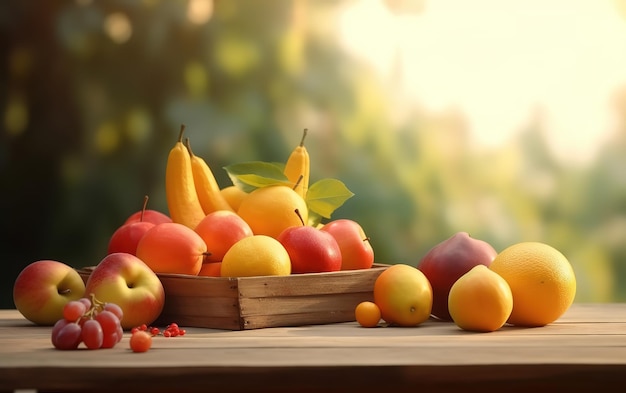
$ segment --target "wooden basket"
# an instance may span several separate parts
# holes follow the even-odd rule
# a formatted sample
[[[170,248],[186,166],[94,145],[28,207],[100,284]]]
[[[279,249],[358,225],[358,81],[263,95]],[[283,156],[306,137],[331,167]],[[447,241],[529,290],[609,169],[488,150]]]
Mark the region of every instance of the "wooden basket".
[[[165,306],[155,325],[164,325],[175,322],[182,326],[237,330],[241,330],[285,326],[296,326],[354,321],[354,309],[360,302],[373,300],[373,287],[376,279],[389,265],[376,264],[369,269],[321,273],[295,274],[288,276],[265,276],[230,278],[224,277],[207,277],[172,274],[158,274],[165,291]],[[82,277],[86,281],[93,267],[78,270]]]

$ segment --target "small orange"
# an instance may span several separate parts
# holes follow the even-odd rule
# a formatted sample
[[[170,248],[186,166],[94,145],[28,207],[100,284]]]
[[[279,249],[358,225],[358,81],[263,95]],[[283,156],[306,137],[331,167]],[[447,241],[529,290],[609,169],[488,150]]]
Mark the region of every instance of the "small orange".
[[[565,313],[573,302],[576,291],[576,278],[571,265],[567,259],[561,252],[549,245],[538,242],[521,242],[513,245],[500,252],[490,265],[490,269],[504,278],[510,286],[513,297],[513,309],[508,322],[514,325],[533,327],[543,326],[553,322]]]
[[[355,311],[355,317],[357,322],[363,327],[369,328],[376,327],[380,321],[381,317],[381,313],[380,309],[374,302],[368,301],[363,301],[356,306]]]
[[[508,284],[503,278],[484,265],[480,264],[471,269],[454,282],[449,292],[448,301],[448,309],[453,321],[463,330],[482,332],[491,332],[499,329],[505,324],[511,313],[513,305],[512,293]]]

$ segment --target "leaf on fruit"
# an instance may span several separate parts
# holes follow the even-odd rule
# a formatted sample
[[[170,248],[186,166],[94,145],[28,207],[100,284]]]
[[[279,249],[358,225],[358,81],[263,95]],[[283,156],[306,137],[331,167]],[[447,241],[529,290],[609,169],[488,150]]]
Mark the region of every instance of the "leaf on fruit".
[[[284,164],[258,161],[250,161],[229,165],[224,167],[233,184],[246,192],[250,192],[257,188],[280,184],[291,185],[283,172]]]
[[[306,201],[310,212],[309,214],[314,213],[313,218],[317,215],[329,219],[334,211],[345,203],[350,198],[354,195],[346,186],[344,183],[336,179],[323,179],[316,182],[309,187],[306,197]]]

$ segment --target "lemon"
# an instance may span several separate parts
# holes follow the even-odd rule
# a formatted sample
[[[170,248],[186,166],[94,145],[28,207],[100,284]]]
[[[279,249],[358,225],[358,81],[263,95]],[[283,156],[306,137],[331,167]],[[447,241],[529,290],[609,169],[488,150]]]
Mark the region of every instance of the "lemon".
[[[572,305],[576,291],[576,278],[572,267],[567,259],[561,252],[549,245],[538,242],[521,242],[513,245],[500,252],[492,262],[489,268],[504,278],[510,286],[513,297],[513,309],[508,322],[514,325],[533,327],[544,326],[558,319]]]
[[[230,247],[224,256],[221,265],[221,277],[236,277],[265,276],[270,275],[285,276],[291,274],[291,263],[289,255],[283,245],[274,238],[264,235],[254,235],[240,240]]]
[[[242,201],[237,212],[248,224],[255,235],[267,235],[276,239],[285,228],[293,226],[301,226],[308,221],[308,210],[305,200],[290,187],[282,185],[274,185],[256,189],[248,194]],[[295,211],[298,210],[301,219]]]

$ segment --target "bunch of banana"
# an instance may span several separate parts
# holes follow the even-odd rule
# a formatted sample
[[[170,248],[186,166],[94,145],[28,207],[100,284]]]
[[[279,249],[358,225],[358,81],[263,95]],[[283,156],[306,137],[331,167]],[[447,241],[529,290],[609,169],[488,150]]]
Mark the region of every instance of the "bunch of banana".
[[[215,178],[209,167],[203,159],[192,153],[188,138],[184,146],[183,141],[184,125],[182,125],[180,131],[178,140],[170,152],[167,160],[165,185],[168,210],[173,221],[194,229],[207,214],[217,210],[233,210],[221,193]]]
[[[302,138],[299,145],[293,150],[288,159],[285,166],[284,173],[288,180],[294,185],[294,189],[302,198],[306,198],[310,179],[310,160],[308,152],[304,145],[304,141],[307,134],[307,129],[304,129]]]

